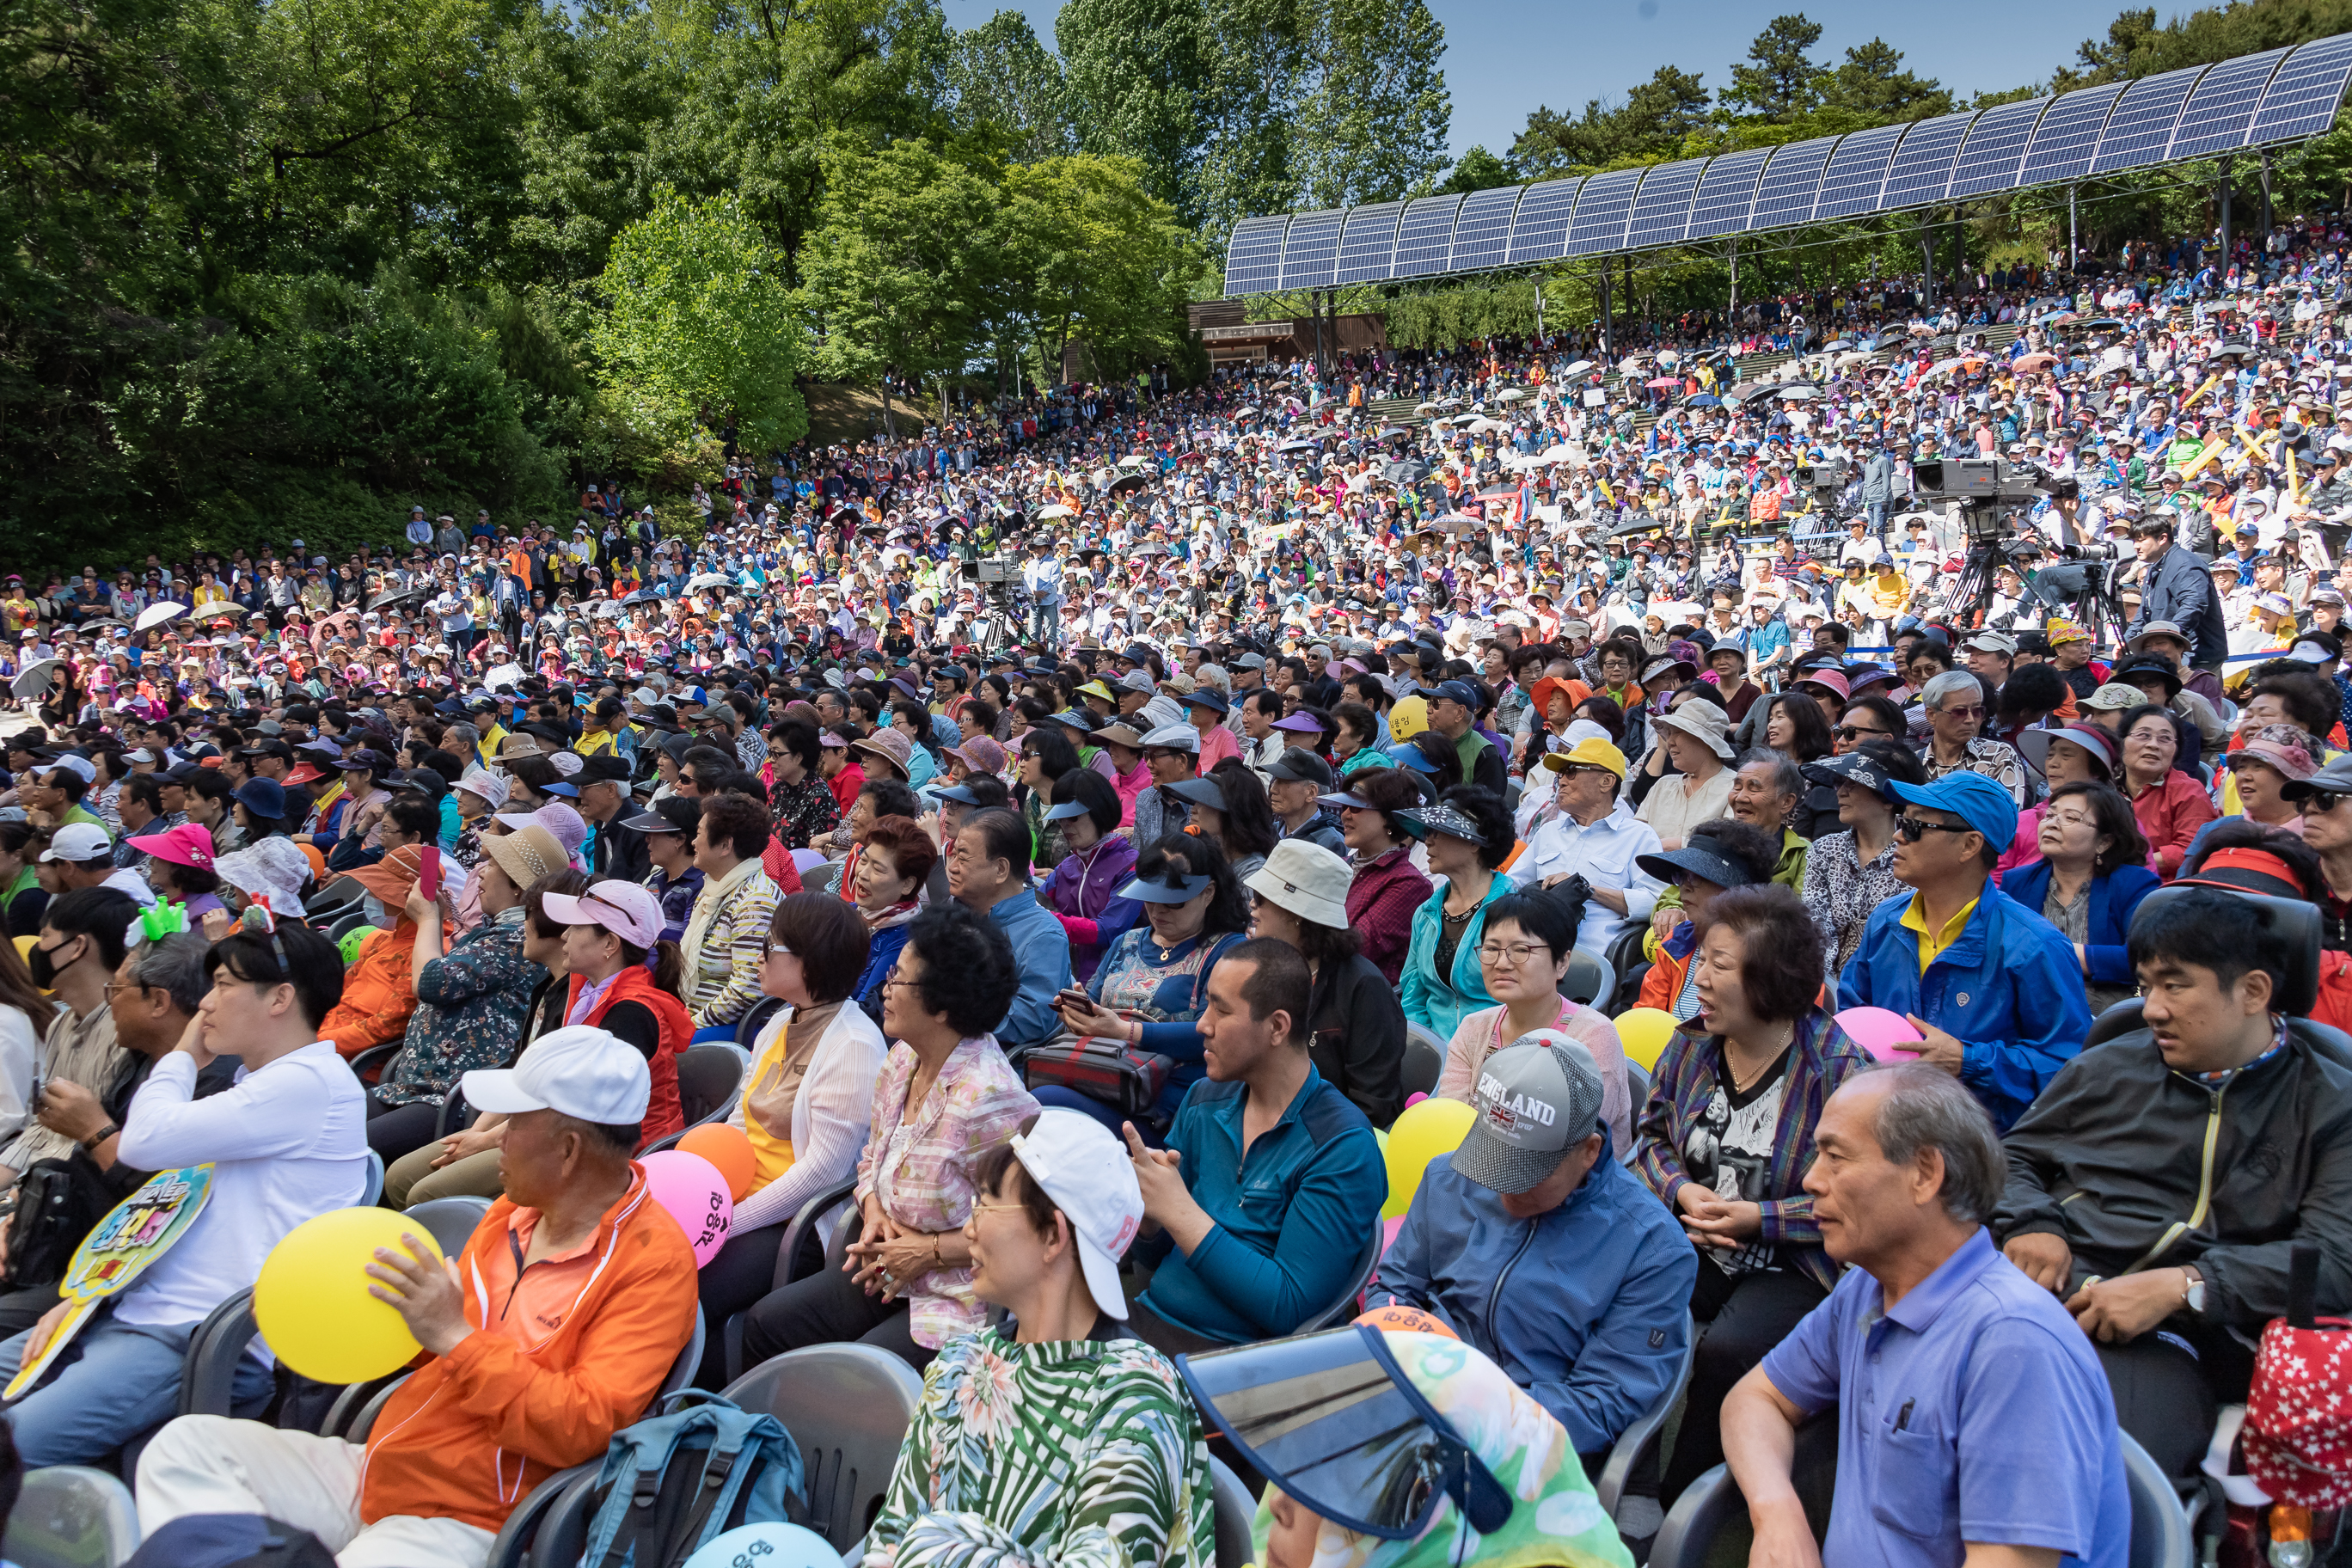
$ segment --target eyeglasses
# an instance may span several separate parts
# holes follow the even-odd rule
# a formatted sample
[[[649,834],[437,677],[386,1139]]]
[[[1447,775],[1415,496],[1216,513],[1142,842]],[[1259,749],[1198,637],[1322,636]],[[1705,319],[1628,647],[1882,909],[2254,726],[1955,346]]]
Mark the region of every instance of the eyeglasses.
[[[1983,704],[1949,705],[1932,710],[1949,717],[1963,719],[1981,718],[1986,710]]]
[[[119,991],[129,990],[137,991],[142,994],[149,988],[143,984],[137,982],[109,981],[101,986],[102,994],[110,1001],[114,994]]]
[[[761,945],[761,958],[762,963],[775,956],[794,956],[793,951],[788,947],[767,939],[762,939]]]
[[[1890,738],[1890,732],[1885,730],[1848,724],[1840,726],[1832,731],[1836,739],[1850,742],[1864,738]]]
[[[1928,831],[1939,831],[1956,834],[1972,833],[1979,830],[1965,825],[1954,825],[1937,823],[1906,816],[1896,818],[1895,826],[1897,835],[1906,843],[1918,843]]]
[[[971,1215],[975,1218],[985,1213],[1018,1211],[1024,1206],[1019,1203],[1005,1203],[985,1202],[976,1198],[970,1205]]]
[[[1502,967],[1515,967],[1526,963],[1538,952],[1549,953],[1549,950],[1546,944],[1538,942],[1503,944],[1488,942],[1479,946],[1475,952],[1482,962]]]
[[[2328,813],[2352,795],[2341,793],[2320,791],[2315,791],[2305,797],[2307,802],[2305,815]]]

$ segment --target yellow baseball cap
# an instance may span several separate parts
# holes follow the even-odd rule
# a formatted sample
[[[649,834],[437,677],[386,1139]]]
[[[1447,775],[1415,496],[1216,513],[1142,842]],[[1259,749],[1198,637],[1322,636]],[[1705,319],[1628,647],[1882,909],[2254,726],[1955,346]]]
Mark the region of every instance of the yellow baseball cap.
[[[1627,776],[1628,763],[1624,753],[1616,746],[1600,737],[1587,736],[1569,751],[1546,753],[1541,760],[1544,766],[1557,773],[1563,772],[1573,766],[1598,766],[1612,772],[1622,781]]]

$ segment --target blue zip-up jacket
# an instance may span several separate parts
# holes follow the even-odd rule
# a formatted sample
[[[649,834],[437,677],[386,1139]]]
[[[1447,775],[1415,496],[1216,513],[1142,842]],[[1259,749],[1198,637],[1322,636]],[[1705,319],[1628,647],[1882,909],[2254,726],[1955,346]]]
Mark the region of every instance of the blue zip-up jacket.
[[[1915,895],[1906,891],[1884,900],[1873,910],[1859,946],[1839,977],[1839,1009],[1869,1005],[1923,1018],[1964,1043],[1961,1081],[1975,1093],[2004,1133],[2063,1066],[2079,1053],[2091,1022],[2081,970],[2070,943],[2049,921],[1988,883],[1962,933],[1921,974],[1916,933],[1900,923]]]
[[[1382,1259],[1367,1293],[1368,1307],[1400,1304],[1433,1313],[1494,1362],[1563,1425],[1580,1455],[1601,1454],[1675,1382],[1689,1339],[1688,1304],[1697,1276],[1696,1252],[1671,1212],[1642,1182],[1605,1153],[1562,1205],[1528,1222],[1511,1217],[1496,1193],[1454,1172],[1449,1153],[1429,1164],[1396,1239]]]
[[[991,907],[990,914],[1010,941],[1019,973],[1019,987],[1006,1017],[995,1032],[1000,1044],[1007,1048],[1040,1044],[1055,1037],[1062,1028],[1061,1017],[1051,1006],[1056,994],[1072,984],[1072,970],[1068,938],[1057,918],[1039,902],[1033,889],[1024,889]]]
[[[2158,878],[2144,865],[2129,865],[2090,880],[2085,948],[2091,982],[2105,985],[2129,984],[2136,979],[2127,956],[2127,931],[2141,900],[2162,886]],[[2006,872],[2002,886],[2004,893],[2024,908],[2039,912],[2049,893],[2052,868],[2048,860],[2038,860]]]
[[[1276,1126],[1242,1152],[1246,1084],[1202,1079],[1193,1084],[1174,1121],[1165,1146],[1181,1153],[1181,1171],[1194,1201],[1215,1221],[1215,1227],[1188,1257],[1176,1252],[1165,1232],[1138,1245],[1142,1261],[1162,1255],[1141,1302],[1162,1320],[1205,1337],[1235,1343],[1288,1335],[1345,1289],[1369,1242],[1388,1188],[1383,1157],[1365,1113],[1310,1066],[1305,1082]]]
[[[1446,888],[1441,884],[1414,913],[1409,947],[1401,977],[1402,1010],[1408,1021],[1429,1028],[1442,1040],[1449,1040],[1466,1015],[1496,1004],[1484,984],[1477,949],[1484,936],[1486,905],[1519,890],[1508,877],[1497,871],[1480,907],[1466,922],[1458,943],[1450,973],[1441,977],[1434,965],[1441,935]]]

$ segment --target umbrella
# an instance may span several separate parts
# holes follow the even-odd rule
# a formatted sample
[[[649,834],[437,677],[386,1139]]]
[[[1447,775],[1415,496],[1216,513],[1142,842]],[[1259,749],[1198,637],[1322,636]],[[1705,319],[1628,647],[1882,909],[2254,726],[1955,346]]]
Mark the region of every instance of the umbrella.
[[[1111,483],[1108,489],[1112,494],[1133,493],[1146,487],[1149,481],[1146,476],[1140,473],[1130,473],[1120,477]]]
[[[519,665],[509,663],[495,667],[486,671],[483,678],[484,688],[494,692],[500,685],[518,686],[528,678],[527,671]]]
[[[1409,485],[1427,477],[1431,470],[1427,464],[1413,458],[1401,458],[1391,460],[1383,465],[1383,470],[1390,483],[1400,485]]]
[[[1280,452],[1288,453],[1312,452],[1319,449],[1317,442],[1303,438],[1296,438],[1280,444],[1276,449]]]
[[[1052,503],[1039,509],[1035,513],[1036,519],[1045,520],[1066,518],[1076,515],[1070,508],[1060,503]]]
[[[1121,468],[1147,466],[1150,460],[1141,454],[1130,454],[1121,458],[1118,461]]]
[[[1254,407],[1246,405],[1234,409],[1232,417],[1238,419],[1253,416],[1258,411]]]
[[[366,608],[371,611],[419,599],[426,594],[427,590],[424,585],[381,593],[367,602]]]
[[[33,700],[45,695],[49,689],[63,661],[58,658],[52,658],[37,660],[29,664],[14,678],[11,683],[12,693],[19,699]]]
[[[1427,520],[1423,525],[1423,531],[1454,534],[1466,534],[1479,531],[1485,526],[1481,520],[1458,513],[1452,513]]]
[[[1496,395],[1498,401],[1508,403],[1523,400],[1528,395],[1524,390],[1515,387],[1504,389]]]
[[[142,631],[162,625],[186,613],[188,606],[172,601],[160,601],[140,613],[134,624],[134,630]]]
[[[1769,386],[1765,384],[1749,382],[1737,384],[1725,395],[1727,401],[1734,403],[1743,403],[1762,392],[1769,390]]]
[[[1423,402],[1416,405],[1414,410],[1415,414],[1433,415],[1438,411],[1440,405],[1433,402]]]
[[[1685,400],[1684,407],[1714,407],[1721,405],[1722,399],[1712,394],[1703,393]]]
[[[1781,399],[1801,401],[1817,398],[1821,395],[1819,388],[1808,385],[1792,385],[1780,389],[1779,395]]]
[[[1594,368],[1594,362],[1588,360],[1578,360],[1564,367],[1559,374],[1564,378],[1572,378],[1588,373]]]
[[[1839,354],[1834,363],[1837,367],[1843,369],[1858,363],[1868,363],[1874,357],[1866,352],[1853,351]]]
[[[724,588],[731,585],[731,579],[723,574],[715,573],[702,573],[695,575],[688,580],[686,585],[688,591],[698,591],[714,587]]]
[[[621,602],[624,605],[659,602],[660,595],[649,589],[640,589],[626,595]]]
[[[1507,431],[1509,427],[1502,422],[1483,416],[1475,416],[1466,421],[1465,426],[1470,433],[1478,434]]]

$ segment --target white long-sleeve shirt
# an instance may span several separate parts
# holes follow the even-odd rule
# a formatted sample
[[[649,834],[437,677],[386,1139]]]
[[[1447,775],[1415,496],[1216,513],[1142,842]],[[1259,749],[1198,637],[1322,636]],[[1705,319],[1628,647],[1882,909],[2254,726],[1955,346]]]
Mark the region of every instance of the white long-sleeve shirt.
[[[749,1194],[735,1207],[733,1227],[738,1233],[790,1220],[809,1198],[852,1177],[868,1133],[873,1095],[889,1047],[879,1030],[853,1000],[843,1005],[819,1040],[793,1101],[791,1135],[795,1159],[789,1170],[767,1185]],[[793,1011],[788,1007],[771,1019],[757,1040],[745,1089],[757,1083]],[[744,1100],[740,1095],[728,1121],[739,1130],[746,1129]]]
[[[1596,899],[1587,900],[1576,944],[1598,954],[1625,920],[1648,921],[1664,884],[1638,867],[1637,857],[1661,852],[1660,836],[1647,824],[1638,819],[1621,796],[1609,813],[1585,826],[1565,813],[1543,824],[1507,874],[1520,887],[1534,886],[1553,876],[1580,872],[1594,889],[1614,889],[1624,895],[1628,913],[1621,917]]]
[[[114,1315],[126,1324],[176,1325],[200,1321],[229,1295],[254,1283],[270,1249],[294,1227],[322,1213],[359,1204],[368,1166],[364,1089],[331,1042],[317,1041],[254,1071],[240,1070],[231,1089],[204,1100],[194,1100],[197,1069],[189,1055],[175,1050],[160,1059],[131,1105],[118,1145],[118,1158],[139,1170],[161,1171],[208,1163],[215,1165],[210,1200],[191,1228],[119,1299]]]

